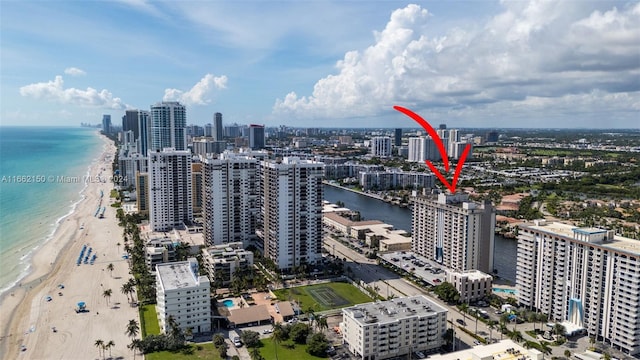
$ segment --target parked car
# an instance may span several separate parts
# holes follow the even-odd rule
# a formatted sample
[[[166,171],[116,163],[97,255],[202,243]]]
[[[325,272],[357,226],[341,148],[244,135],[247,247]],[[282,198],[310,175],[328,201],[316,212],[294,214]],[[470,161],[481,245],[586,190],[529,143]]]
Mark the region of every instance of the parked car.
[[[457,319],[456,322],[464,326],[466,325],[465,321],[461,319]]]

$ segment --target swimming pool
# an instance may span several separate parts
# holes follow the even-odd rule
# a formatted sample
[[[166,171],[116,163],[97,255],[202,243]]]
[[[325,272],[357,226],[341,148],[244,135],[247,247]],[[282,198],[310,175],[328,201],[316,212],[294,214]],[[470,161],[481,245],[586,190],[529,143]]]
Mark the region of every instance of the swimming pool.
[[[493,292],[500,293],[507,293],[513,295],[517,294],[517,290],[513,289],[499,288],[492,288]]]
[[[233,300],[229,299],[222,301],[222,303],[225,307],[229,308],[234,306],[234,304]]]

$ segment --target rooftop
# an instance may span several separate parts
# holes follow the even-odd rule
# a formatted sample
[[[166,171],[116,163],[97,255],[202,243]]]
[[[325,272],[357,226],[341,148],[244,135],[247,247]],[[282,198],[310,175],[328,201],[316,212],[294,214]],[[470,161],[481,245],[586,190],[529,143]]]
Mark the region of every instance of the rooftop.
[[[583,235],[599,235],[606,234],[607,230],[595,228],[579,228],[572,225],[556,222],[550,222],[540,221],[529,224],[522,224],[522,226],[531,229],[563,236],[578,241],[573,234],[576,233]],[[613,238],[598,244],[600,246],[614,250],[627,252],[640,255],[640,240],[614,235]]]
[[[164,290],[171,290],[194,287],[198,287],[203,282],[208,282],[208,278],[205,276],[200,276],[196,277],[193,270],[193,263],[190,261],[185,261],[181,262],[177,262],[161,264],[156,265],[156,272],[160,279],[160,281]],[[197,273],[197,261],[194,267]]]
[[[387,301],[362,304],[343,309],[343,313],[347,314],[361,325],[376,323],[385,323],[394,321],[403,318],[415,316],[434,315],[438,313],[447,313],[446,309],[422,295],[409,297],[392,299]]]
[[[267,305],[257,305],[238,309],[230,310],[231,314],[228,318],[229,322],[238,325],[264,321],[271,321],[271,316],[268,310]]]
[[[543,359],[543,354],[535,349],[526,349],[511,340],[503,340],[493,344],[475,346],[471,348],[451,353],[438,355],[432,355],[428,358],[431,360],[514,360],[532,360]]]

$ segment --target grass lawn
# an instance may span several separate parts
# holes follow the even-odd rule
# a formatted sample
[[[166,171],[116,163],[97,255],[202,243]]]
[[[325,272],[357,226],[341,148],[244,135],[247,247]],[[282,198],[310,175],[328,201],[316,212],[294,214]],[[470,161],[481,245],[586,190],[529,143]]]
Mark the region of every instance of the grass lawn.
[[[281,300],[295,300],[299,302],[300,306],[303,311],[310,308],[317,312],[333,309],[351,306],[357,304],[371,302],[372,298],[362,292],[351,284],[339,282],[329,283],[276,290],[272,292]],[[334,294],[342,300],[346,300],[347,304],[333,305],[317,300],[310,294],[313,293],[317,294],[318,292],[323,293]]]
[[[145,360],[182,360],[205,359],[220,360],[222,359],[212,343],[206,343],[204,344],[190,345],[191,354],[189,351],[181,352],[173,352],[167,351],[145,354]]]
[[[155,305],[151,304],[149,305],[145,305],[139,308],[141,323],[141,329],[143,337],[147,335],[156,335],[160,334],[160,330],[156,312]]]
[[[306,345],[296,344],[294,348],[290,349],[282,346],[282,344],[279,344],[277,349],[278,353],[278,359],[312,360],[327,359],[310,355],[306,351]],[[264,339],[266,340],[261,340],[262,347],[259,348],[261,355],[267,360],[276,360],[275,350],[275,346],[274,342],[269,339]]]

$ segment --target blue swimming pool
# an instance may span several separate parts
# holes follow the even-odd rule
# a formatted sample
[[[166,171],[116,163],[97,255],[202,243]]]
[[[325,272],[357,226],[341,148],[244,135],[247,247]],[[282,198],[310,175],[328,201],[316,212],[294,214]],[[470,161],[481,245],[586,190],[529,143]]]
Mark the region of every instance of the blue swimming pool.
[[[229,299],[225,300],[221,303],[226,307],[229,308],[234,306],[234,304],[233,300]]]
[[[513,295],[517,294],[517,291],[514,289],[496,288],[492,288],[493,292],[500,293],[507,293]]]

